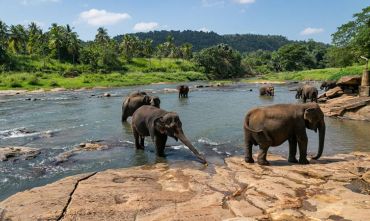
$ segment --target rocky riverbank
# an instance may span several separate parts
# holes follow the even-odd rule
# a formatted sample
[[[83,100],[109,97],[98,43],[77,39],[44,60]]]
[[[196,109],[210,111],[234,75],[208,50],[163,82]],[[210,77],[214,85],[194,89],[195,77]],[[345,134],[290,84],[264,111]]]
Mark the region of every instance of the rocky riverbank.
[[[54,183],[19,193],[12,196],[0,203],[0,220],[7,220],[368,220],[370,205],[370,153],[353,153],[351,154],[340,154],[330,157],[325,157],[308,165],[297,165],[289,164],[283,157],[270,155],[269,159],[272,165],[267,167],[254,164],[246,164],[241,157],[233,157],[225,159],[225,165],[211,165],[207,167],[194,163],[182,163],[178,165],[157,164],[123,169],[117,169],[68,177]]]

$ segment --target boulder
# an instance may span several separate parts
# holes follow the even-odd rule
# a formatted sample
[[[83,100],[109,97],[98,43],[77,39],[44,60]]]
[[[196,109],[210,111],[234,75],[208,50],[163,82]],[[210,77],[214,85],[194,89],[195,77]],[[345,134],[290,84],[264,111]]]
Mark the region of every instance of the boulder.
[[[238,221],[271,220],[366,220],[370,210],[368,190],[369,185],[370,153],[357,152],[350,154],[340,154],[311,161],[309,165],[300,165],[288,163],[286,159],[280,156],[268,154],[271,166],[260,166],[256,164],[245,163],[244,158],[239,156],[226,158],[224,166],[211,164],[207,167],[196,163],[183,163],[178,165],[158,164],[119,169],[114,169],[64,178],[54,183],[15,194],[0,203],[0,217],[4,220],[146,220],[219,220]]]
[[[327,91],[325,94],[326,97],[331,98],[338,97],[344,94],[343,89],[342,91],[341,87],[338,86],[334,88]]]
[[[346,85],[359,86],[361,83],[361,76],[357,76],[358,75],[354,76],[344,76],[340,78],[337,82],[337,85]]]
[[[39,150],[35,148],[18,146],[13,146],[15,147],[0,147],[0,161],[17,160],[26,160],[31,159],[37,156],[40,152]]]
[[[93,141],[85,143],[82,143],[70,150],[65,152],[61,153],[55,157],[56,164],[58,164],[62,163],[66,161],[71,157],[76,154],[87,151],[97,151],[104,150],[109,148],[107,144],[100,140],[96,141]]]

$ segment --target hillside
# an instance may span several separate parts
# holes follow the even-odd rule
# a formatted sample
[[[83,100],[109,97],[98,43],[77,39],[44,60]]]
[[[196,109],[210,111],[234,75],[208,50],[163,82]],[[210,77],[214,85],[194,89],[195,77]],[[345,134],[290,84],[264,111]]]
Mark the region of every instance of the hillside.
[[[156,46],[166,41],[166,38],[170,35],[174,38],[174,42],[177,46],[185,43],[189,43],[193,45],[193,50],[196,51],[221,43],[225,43],[230,45],[235,49],[241,52],[248,52],[255,51],[259,49],[272,51],[277,49],[286,44],[291,43],[285,36],[271,35],[243,34],[220,35],[214,32],[208,32],[185,30],[187,31],[153,31],[145,33],[141,32],[132,34],[142,39],[146,39],[148,38],[153,40],[153,45]],[[124,35],[119,35],[113,38],[120,42]]]

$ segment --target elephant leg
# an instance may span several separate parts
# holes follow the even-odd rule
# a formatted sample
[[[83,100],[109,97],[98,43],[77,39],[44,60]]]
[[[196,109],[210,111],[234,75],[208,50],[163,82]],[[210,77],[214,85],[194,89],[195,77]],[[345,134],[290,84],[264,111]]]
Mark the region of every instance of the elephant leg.
[[[270,165],[270,164],[267,160],[266,158],[267,154],[267,153],[269,146],[260,146],[260,150],[259,152],[257,161],[259,165]]]
[[[307,135],[304,131],[304,134],[302,136],[298,137],[299,154],[300,154],[298,163],[299,162],[301,164],[309,164],[309,161],[307,159],[307,146],[308,140]]]
[[[167,139],[167,135],[157,135],[155,138],[155,143],[158,157],[159,156],[164,157],[165,155],[165,153],[164,152]]]
[[[145,137],[144,136],[140,136],[140,144],[143,148],[144,147],[144,143]]]
[[[251,140],[251,136],[250,135],[246,129],[244,129],[244,133],[245,149],[245,162],[250,163],[254,163],[254,161],[252,153],[252,148],[253,144]]]
[[[135,140],[135,145],[137,149],[144,149],[144,146],[140,144],[139,140],[140,136],[137,130],[133,127],[133,132]]]
[[[304,94],[303,97],[303,103],[306,103],[307,98]]]
[[[298,163],[298,160],[296,159],[297,147],[297,140],[295,136],[290,138],[289,139],[289,155],[288,162],[294,163]]]

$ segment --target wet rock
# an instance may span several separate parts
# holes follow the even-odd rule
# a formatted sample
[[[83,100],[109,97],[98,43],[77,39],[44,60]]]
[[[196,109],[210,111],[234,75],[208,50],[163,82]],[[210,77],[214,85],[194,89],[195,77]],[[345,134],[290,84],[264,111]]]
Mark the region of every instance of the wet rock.
[[[0,161],[17,160],[28,160],[36,157],[40,152],[38,149],[29,147],[24,147],[18,146],[20,147],[0,147]]]
[[[166,164],[147,165],[139,167],[109,170],[97,173],[68,177],[54,183],[16,194],[0,203],[0,207],[5,211],[2,218],[13,220],[102,220],[106,219],[113,220],[219,220],[238,221],[261,220],[334,220],[363,220],[368,217],[370,206],[368,192],[356,192],[347,187],[355,180],[362,180],[361,188],[367,188],[368,183],[365,179],[370,171],[370,153],[357,152],[352,154],[341,154],[330,157],[323,157],[319,160],[312,160],[310,165],[289,164],[282,156],[269,155],[271,166],[262,166],[245,163],[242,157],[233,157],[225,159],[225,165],[209,165],[209,167],[179,166],[170,166]]]
[[[103,96],[106,97],[111,97],[111,94],[109,93],[104,93]]]
[[[69,160],[69,158],[76,154],[86,151],[97,151],[104,150],[109,148],[108,145],[103,142],[104,141],[98,140],[100,141],[93,141],[85,143],[82,143],[70,150],[62,153],[55,157],[56,164],[59,164]]]
[[[329,98],[333,98],[338,97],[344,94],[343,90],[338,86],[329,90],[325,93],[325,96]]]

